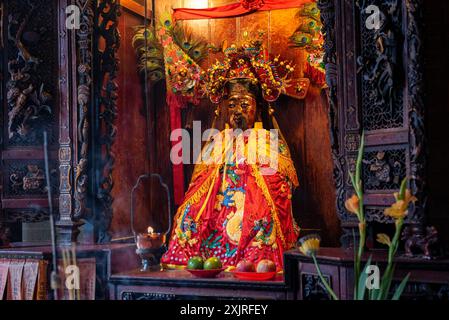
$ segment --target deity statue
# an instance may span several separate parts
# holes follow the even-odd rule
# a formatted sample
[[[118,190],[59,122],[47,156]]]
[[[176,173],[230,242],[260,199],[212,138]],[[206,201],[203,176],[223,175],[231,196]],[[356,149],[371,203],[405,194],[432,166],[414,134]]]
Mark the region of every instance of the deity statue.
[[[283,267],[283,252],[295,246],[300,231],[292,215],[292,193],[298,185],[298,180],[287,144],[276,129],[268,130],[263,128],[262,119],[269,123],[269,116],[273,116],[274,111],[270,103],[275,102],[288,83],[287,76],[293,69],[287,62],[280,61],[278,57],[270,60],[260,41],[253,41],[245,45],[238,47],[234,45],[224,50],[226,56],[224,62],[218,62],[202,75],[206,91],[213,103],[220,104],[220,114],[226,122],[226,129],[216,132],[204,145],[202,155],[209,155],[207,161],[197,162],[185,197],[174,218],[174,228],[167,251],[162,258],[162,265],[168,268],[177,268],[185,266],[190,258],[196,256],[219,257],[224,267],[233,267],[243,260],[256,264],[263,259],[273,260],[279,272]]]

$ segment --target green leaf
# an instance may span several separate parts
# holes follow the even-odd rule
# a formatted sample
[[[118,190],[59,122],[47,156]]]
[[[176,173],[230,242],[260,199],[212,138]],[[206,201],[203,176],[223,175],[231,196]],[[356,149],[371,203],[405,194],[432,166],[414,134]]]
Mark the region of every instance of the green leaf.
[[[369,299],[370,301],[377,300],[378,294],[380,290],[378,289],[371,289],[373,290],[369,290]]]
[[[320,279],[324,286],[325,286],[326,290],[332,298],[334,300],[339,300],[338,296],[335,293],[332,289],[331,287],[324,277],[322,273],[316,258],[315,254],[312,254],[311,256],[313,260],[315,267]]]
[[[356,241],[356,237],[354,229],[352,229],[353,240],[354,246],[353,245],[354,253],[354,275],[355,279],[358,279],[359,277],[359,273],[360,263],[358,260],[357,250],[355,245]],[[358,285],[358,281],[354,281],[354,297],[357,297]]]
[[[390,268],[387,267],[387,269],[384,274],[381,280],[380,288],[380,292],[378,298],[378,300],[384,300],[388,298],[388,296],[393,276],[394,272],[394,266]]]
[[[380,286],[379,289],[373,289],[369,290],[369,300],[378,300],[378,298],[380,291]],[[377,263],[376,266],[378,266]]]
[[[356,184],[354,175],[350,172],[349,171],[349,176],[353,187],[356,191],[357,194],[357,184]]]
[[[410,276],[410,274],[409,272],[403,280],[402,280],[400,284],[397,288],[392,298],[392,300],[399,300],[404,290]]]
[[[358,287],[357,296],[356,300],[364,300],[365,296],[366,286],[367,273],[366,272],[367,267],[371,265],[371,263],[372,257],[370,256],[363,270],[359,276],[358,283]]]
[[[356,165],[356,173],[355,180],[358,184],[361,178],[362,163],[364,150],[365,140],[364,135],[364,131],[361,136],[360,146],[358,151],[358,155]]]

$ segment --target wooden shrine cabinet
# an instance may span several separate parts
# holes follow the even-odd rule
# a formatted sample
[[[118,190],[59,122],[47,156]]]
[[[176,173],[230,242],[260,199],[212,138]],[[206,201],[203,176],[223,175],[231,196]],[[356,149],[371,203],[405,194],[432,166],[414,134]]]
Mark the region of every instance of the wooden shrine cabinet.
[[[1,35],[0,66],[2,75],[0,79],[2,104],[0,115],[3,130],[0,136],[1,144],[1,183],[0,243],[6,244],[11,241],[20,241],[20,223],[48,220],[47,190],[44,172],[43,131],[48,133],[52,199],[56,214],[58,239],[64,244],[76,240],[81,226],[87,221],[94,226],[83,237],[83,241],[92,243],[108,241],[108,229],[112,215],[110,192],[112,188],[111,176],[113,160],[110,150],[115,134],[114,126],[117,86],[114,80],[118,67],[116,55],[120,37],[117,28],[119,13],[119,2],[114,0],[95,1],[87,0],[60,0],[56,1],[36,0],[23,1],[1,0]],[[80,22],[72,28],[70,22]]]
[[[108,242],[113,209],[112,197],[114,160],[112,149],[117,133],[116,127],[118,91],[117,79],[119,66],[118,53],[120,43],[119,20],[121,10],[119,0],[61,0],[50,2],[42,0],[17,1],[3,0],[1,4],[2,30],[1,53],[2,67],[1,90],[3,131],[1,137],[1,240],[7,242],[9,229],[16,227],[18,221],[40,221],[48,218],[43,159],[42,134],[45,129],[49,134],[51,175],[53,200],[59,218],[57,223],[59,239],[64,242],[75,240],[85,220],[94,227],[83,235],[83,241],[94,243]],[[409,187],[419,200],[408,216],[406,223],[422,227],[426,221],[425,206],[426,201],[425,184],[422,17],[423,0],[369,0],[347,1],[319,0],[325,42],[324,49],[329,102],[329,116],[337,210],[343,232],[342,243],[345,247],[351,242],[353,229],[357,226],[356,218],[345,210],[343,201],[353,193],[347,170],[353,171],[361,133],[365,131],[366,143],[363,170],[367,218],[374,234],[375,230],[392,222],[383,215],[384,208],[393,202],[392,192],[397,191],[403,177],[410,177]],[[74,29],[66,28],[69,4],[79,7],[80,26]],[[373,27],[366,26],[370,15],[365,9],[372,5],[379,9],[380,25]]]
[[[156,125],[168,123],[163,84],[158,84],[156,92],[149,92],[154,104],[149,107],[156,119],[150,124],[137,125],[132,116],[121,122],[128,114],[144,111],[127,109],[129,101],[142,100],[136,84],[142,80],[136,70],[136,63],[120,64],[119,58],[121,41],[130,50],[125,53],[128,59],[136,59],[132,46],[132,29],[121,22],[123,9],[119,0],[0,0],[0,119],[3,129],[0,135],[0,247],[24,240],[20,231],[23,223],[49,221],[47,188],[51,188],[57,221],[58,240],[65,245],[77,240],[85,245],[86,258],[97,256],[101,250],[110,250],[111,234],[112,217],[120,213],[120,236],[129,236],[128,200],[114,202],[113,184],[119,180],[123,200],[137,179],[122,176],[123,168],[115,164],[113,146],[120,146],[122,153],[145,152],[137,149],[147,137],[136,139],[135,132],[154,137]],[[409,212],[406,223],[414,227],[415,236],[425,236],[424,228],[429,222],[426,186],[426,154],[424,82],[425,63],[423,17],[429,22],[429,8],[438,7],[429,0],[317,0],[323,26],[329,121],[329,133],[331,142],[337,213],[341,225],[332,226],[342,230],[341,245],[349,248],[358,222],[345,208],[344,201],[353,194],[348,173],[354,169],[362,131],[366,138],[363,172],[366,211],[369,228],[368,247],[375,248],[374,235],[381,231],[390,232],[393,223],[383,215],[384,209],[394,202],[393,193],[397,191],[403,178],[409,177],[409,187],[419,200]],[[117,299],[154,298],[146,288],[157,286],[162,294],[172,297],[169,288],[174,284],[182,289],[186,280],[192,289],[200,284],[183,279],[156,278],[125,269],[138,266],[134,260],[114,275],[106,271],[111,265],[103,267],[104,284],[112,290],[101,295]],[[311,262],[292,253],[285,274],[290,277],[256,291],[258,297],[263,289],[272,293],[274,298],[305,298],[298,288],[308,281],[311,291],[317,282]],[[335,286],[343,293],[351,291],[349,260],[338,252],[330,252],[321,258]],[[157,152],[153,159],[171,181],[171,168],[164,159],[168,158],[170,126],[165,126],[151,147]],[[46,185],[44,171],[43,131],[48,132],[51,185]],[[138,165],[126,163],[138,176],[146,171],[146,154]],[[447,267],[447,261],[418,264],[424,269]],[[32,258],[48,257],[50,253],[46,246],[33,252]],[[7,258],[16,253],[15,248],[2,250],[0,257]],[[208,291],[213,291],[230,279],[209,284]],[[438,227],[449,226],[449,219],[445,211]],[[79,26],[69,27],[73,21],[68,19],[73,14],[79,17]],[[118,79],[130,77],[137,80],[123,85]],[[380,24],[375,26],[370,19],[374,13],[378,15]],[[125,247],[135,260],[133,244]],[[128,91],[134,91],[133,100],[120,100],[131,95]],[[434,189],[443,187],[442,183],[434,183]],[[413,263],[405,262],[401,265],[406,269]],[[116,156],[124,163],[129,158]],[[432,143],[433,151],[441,146]],[[186,290],[180,289],[179,295],[184,296]],[[145,116],[140,115],[139,121],[145,122]],[[302,271],[310,274],[302,279]],[[119,66],[128,72],[119,73]],[[233,283],[235,290],[244,290]],[[141,14],[136,23],[144,21]]]

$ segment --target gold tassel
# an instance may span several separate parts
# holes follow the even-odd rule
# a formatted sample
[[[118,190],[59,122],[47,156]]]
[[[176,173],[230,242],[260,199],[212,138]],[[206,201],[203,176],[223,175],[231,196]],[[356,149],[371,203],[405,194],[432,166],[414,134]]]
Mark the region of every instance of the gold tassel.
[[[286,247],[286,243],[281,226],[278,215],[276,207],[267,186],[265,181],[261,175],[260,174],[259,170],[256,165],[251,165],[253,175],[259,188],[261,189],[263,194],[271,209],[272,217],[275,223],[275,225],[281,239],[283,246]]]
[[[216,179],[219,174],[219,168],[221,167],[218,167],[216,172],[213,176],[213,179],[211,184],[210,185],[206,198],[203,203],[202,206],[195,219],[196,222],[198,222],[210,198],[212,191],[213,188],[215,184]]]
[[[291,159],[291,153],[288,145],[284,136],[274,115],[274,111],[273,110],[272,117],[273,124],[275,128],[276,129],[277,129],[280,135],[281,139],[287,150],[289,156],[285,156],[281,154],[279,154],[279,172],[290,179],[292,183],[295,188],[299,186],[299,183],[295,167],[294,166],[293,162]]]
[[[297,175],[296,170],[293,163],[290,158],[283,156],[284,155],[279,155],[278,170],[278,172],[285,176],[289,178],[295,188],[299,186],[299,181]]]
[[[275,112],[271,104],[269,104],[269,114],[271,117],[274,128],[279,131],[280,136],[284,143],[287,149],[289,154],[291,154],[288,145],[284,136],[274,115]]]
[[[184,211],[188,205],[192,205],[197,204],[204,195],[205,193],[209,191],[209,187],[211,186],[212,181],[214,181],[215,175],[210,175],[203,183],[198,189],[195,193],[185,200],[183,205],[179,207],[174,219],[176,221],[179,217]]]
[[[275,153],[278,159],[277,171],[284,176],[289,178],[295,188],[299,186],[299,183],[296,171],[293,162],[290,157],[290,153],[287,148],[287,155],[280,154],[278,150],[271,149],[271,145],[268,141],[266,144],[266,149],[265,154],[267,158],[259,160],[263,160],[263,163],[269,163],[270,157],[267,155],[271,155],[271,153]],[[283,139],[282,141],[286,147],[288,147]]]
[[[224,162],[223,170],[222,185],[221,189],[224,190],[225,180],[226,176],[227,164],[227,160],[226,156],[229,149],[229,145],[226,144],[228,142],[226,138],[228,136],[227,133],[230,128],[229,124],[227,122],[225,125],[225,130],[223,136],[224,136],[225,148],[224,146],[223,161],[224,159],[223,164]],[[230,141],[230,145],[232,148],[233,142],[233,140]]]

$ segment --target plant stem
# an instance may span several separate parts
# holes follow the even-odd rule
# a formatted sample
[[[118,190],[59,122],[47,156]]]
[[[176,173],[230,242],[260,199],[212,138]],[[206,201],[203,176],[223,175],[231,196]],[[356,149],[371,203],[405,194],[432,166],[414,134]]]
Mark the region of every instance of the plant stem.
[[[323,275],[317,262],[315,254],[311,254],[311,256],[314,262],[315,266],[316,269],[321,280],[327,291],[331,296],[334,300],[340,300],[327,282]]]
[[[354,286],[354,295],[356,298],[358,291],[358,286],[361,269],[361,261],[364,250],[366,239],[366,222],[364,213],[363,196],[362,171],[362,165],[365,142],[364,132],[363,132],[360,140],[360,144],[359,148],[356,162],[355,175],[350,174],[352,184],[358,198],[358,208],[357,217],[359,221],[359,238],[358,251],[354,253],[354,270],[355,274],[354,281],[355,281]]]
[[[360,264],[364,251],[366,239],[366,223],[364,217],[363,217],[359,224],[359,232],[360,240],[359,238],[358,256],[358,260],[359,264]]]
[[[366,230],[365,223],[364,221],[359,223],[359,243],[357,255],[355,261],[355,292],[359,291],[358,290],[358,280],[360,276],[361,268],[361,262],[364,251],[364,249],[366,238]]]
[[[389,290],[391,286],[392,277],[392,273],[394,268],[393,264],[393,260],[398,248],[402,227],[404,222],[403,218],[396,220],[395,223],[395,227],[396,227],[394,236],[388,251],[388,257],[387,266],[384,273],[382,277],[382,289],[380,294],[380,298],[384,300],[388,298]]]
[[[398,219],[395,223],[396,228],[394,238],[393,236],[392,244],[389,248],[388,264],[391,264],[396,253],[398,248],[399,242],[399,238],[401,234],[402,227],[404,222],[404,219],[402,218],[400,219]]]
[[[359,201],[359,214],[357,215],[359,220],[359,237],[358,250],[357,254],[355,258],[355,293],[358,292],[358,280],[360,276],[361,268],[361,261],[364,251],[366,239],[366,222],[364,214],[363,199],[363,193],[357,186],[356,191]]]

